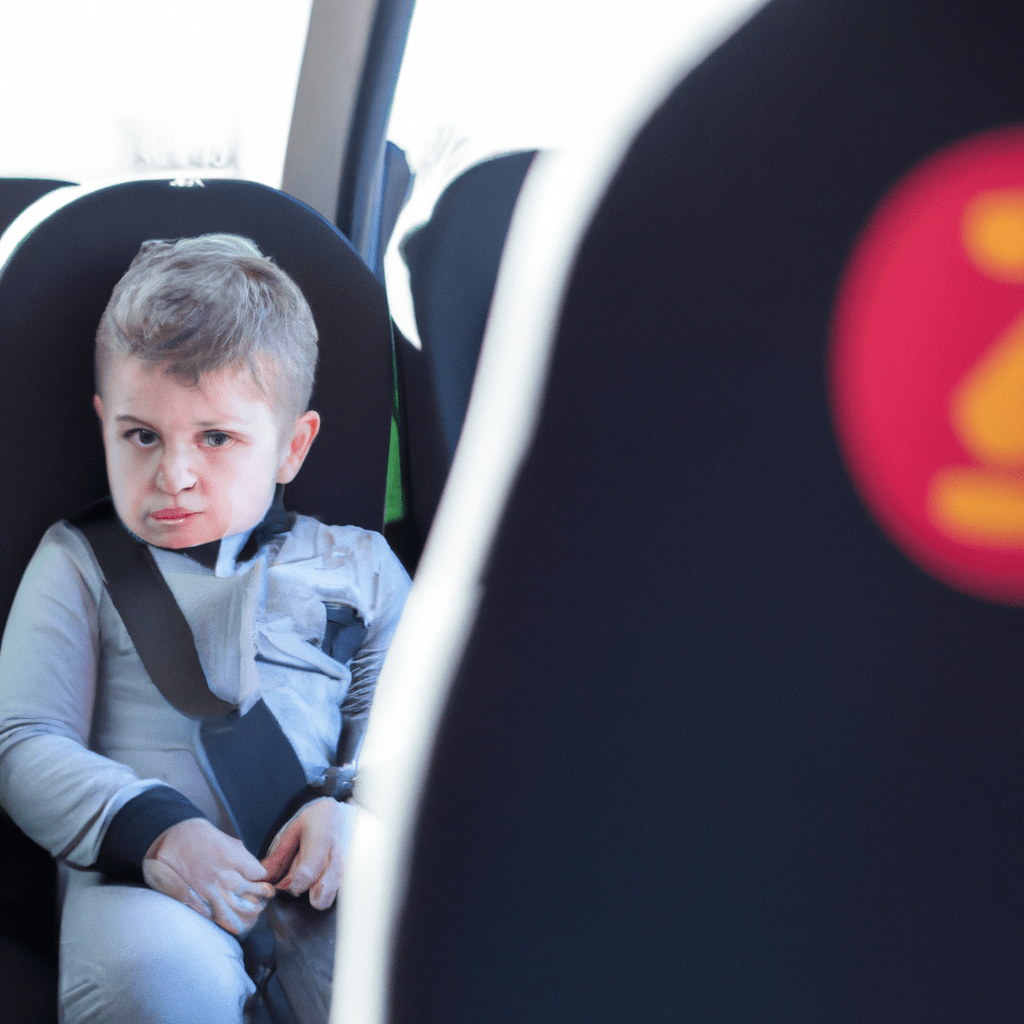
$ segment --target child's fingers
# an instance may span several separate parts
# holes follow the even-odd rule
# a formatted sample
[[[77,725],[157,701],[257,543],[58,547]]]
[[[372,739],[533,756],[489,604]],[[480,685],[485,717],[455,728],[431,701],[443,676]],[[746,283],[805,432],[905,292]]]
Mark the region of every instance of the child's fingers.
[[[253,901],[247,895],[243,896],[235,893],[228,893],[223,895],[220,907],[221,914],[216,922],[233,934],[241,935],[250,930],[255,923],[266,904],[266,900]]]
[[[272,883],[277,882],[286,872],[300,847],[302,831],[297,821],[292,821],[275,839],[268,853],[260,863],[265,873],[263,876]]]
[[[273,860],[267,859],[264,864],[267,874],[267,879],[271,885],[279,887],[281,879],[290,871],[296,855],[299,849],[299,842],[286,848],[281,848],[274,856]]]
[[[322,875],[330,860],[333,846],[333,836],[314,835],[305,837],[287,875],[277,885],[277,890],[284,890],[296,896],[306,892]]]
[[[320,877],[309,889],[310,904],[317,910],[327,910],[334,902],[342,880],[343,868],[341,858],[336,855],[331,857],[326,867]]]
[[[330,798],[322,798],[304,806],[276,838],[267,857],[262,862],[270,879],[276,879],[276,888],[296,896],[309,891],[312,906],[325,909],[333,903],[341,879],[341,859],[340,852],[346,808]]]
[[[249,881],[241,879],[236,883],[228,882],[220,884],[222,891],[229,892],[239,898],[245,899],[253,903],[265,903],[276,895],[276,889],[272,884],[262,881]]]
[[[226,875],[215,882],[211,880],[198,897],[206,899],[211,909],[210,917],[220,926],[230,933],[236,935],[244,934],[253,926],[269,899],[276,895],[276,889],[265,883],[251,883],[236,874],[233,878]]]
[[[262,863],[246,851],[247,854],[250,859],[244,861],[241,865],[234,865],[239,874],[248,880],[254,882],[264,882],[267,878],[267,872]]]
[[[224,863],[228,864],[243,877],[247,880],[253,882],[264,881],[267,877],[267,873],[262,863],[242,845],[240,841],[231,839],[230,843],[238,845],[230,847],[225,858]]]
[[[234,894],[240,899],[248,901],[262,909],[278,892],[271,886],[271,894],[258,897],[251,893],[247,892]]]
[[[231,934],[238,936],[249,930],[255,922],[262,908],[258,907],[254,904],[229,893],[225,894],[218,893],[213,895],[210,901],[213,921],[222,928]]]

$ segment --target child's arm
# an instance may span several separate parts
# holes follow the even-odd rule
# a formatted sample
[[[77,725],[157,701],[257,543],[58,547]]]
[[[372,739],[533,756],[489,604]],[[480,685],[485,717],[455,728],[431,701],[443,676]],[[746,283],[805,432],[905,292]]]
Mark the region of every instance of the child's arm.
[[[0,799],[18,825],[49,852],[80,868],[94,866],[108,825],[118,811],[139,794],[161,787],[158,779],[142,779],[128,767],[89,749],[100,647],[98,607],[104,585],[80,536],[64,523],[49,530],[24,575],[7,624],[0,656]]]

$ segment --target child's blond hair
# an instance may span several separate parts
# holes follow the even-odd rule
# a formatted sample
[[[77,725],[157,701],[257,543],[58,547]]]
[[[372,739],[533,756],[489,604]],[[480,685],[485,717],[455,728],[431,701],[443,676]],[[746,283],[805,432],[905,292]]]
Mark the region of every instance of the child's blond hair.
[[[204,374],[228,367],[244,367],[280,416],[295,419],[309,407],[317,359],[317,332],[309,306],[296,284],[248,239],[230,234],[209,234],[194,238],[146,241],[116,286],[99,324],[96,339],[96,385],[101,397],[106,370],[113,354],[129,355],[161,367],[188,385],[196,385]]]

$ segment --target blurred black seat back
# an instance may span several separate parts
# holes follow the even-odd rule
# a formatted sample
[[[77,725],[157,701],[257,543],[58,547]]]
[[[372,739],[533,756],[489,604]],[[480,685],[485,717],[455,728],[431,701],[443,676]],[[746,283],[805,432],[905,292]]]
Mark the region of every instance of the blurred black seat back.
[[[502,254],[515,204],[536,151],[506,153],[471,166],[451,182],[438,200],[429,220],[402,240],[401,251],[407,266],[421,348],[416,347],[397,332],[395,344],[405,508],[402,521],[389,524],[387,536],[410,572],[414,572],[436,512],[466,414]]]
[[[0,178],[0,235],[20,213],[42,196],[55,189],[73,184],[66,181],[54,179],[24,178]]]
[[[479,613],[456,669],[426,780],[391,973],[390,1020],[398,1024],[658,1021],[953,1022],[1024,1019],[1024,619],[1020,610],[964,596],[922,573],[887,540],[854,493],[831,428],[824,362],[835,293],[857,231],[893,183],[934,150],[985,128],[1024,120],[1021,13],[1013,4],[781,0],[770,4],[683,80],[635,141],[586,233],[568,288],[537,432],[504,514],[487,569]]]
[[[430,366],[450,464],[462,428],[495,285],[498,269],[515,204],[536,150],[495,156],[467,169],[449,184],[438,200],[429,220],[403,240],[401,248],[408,267],[418,332]]]
[[[7,554],[0,564],[0,613],[5,615],[26,562],[47,526],[107,492],[101,438],[92,408],[94,335],[99,318],[115,284],[145,239],[186,237],[211,232],[231,232],[249,237],[295,279],[311,305],[320,336],[320,362],[312,406],[322,412],[323,428],[298,478],[288,488],[287,505],[333,523],[351,523],[378,530],[382,527],[392,387],[390,325],[382,287],[341,234],[312,209],[278,191],[252,182],[209,180],[203,185],[177,186],[164,181],[131,182],[85,193],[50,216],[22,240],[0,277],[0,343],[3,347],[4,400],[0,405],[0,436],[4,436],[2,511]]]

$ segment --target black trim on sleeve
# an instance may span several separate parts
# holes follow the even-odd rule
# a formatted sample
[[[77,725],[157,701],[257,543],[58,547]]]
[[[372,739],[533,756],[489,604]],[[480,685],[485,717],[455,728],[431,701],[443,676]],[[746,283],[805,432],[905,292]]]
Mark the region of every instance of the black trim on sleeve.
[[[181,821],[206,816],[189,799],[170,786],[159,786],[147,790],[130,800],[115,814],[108,827],[94,868],[113,880],[143,882],[141,867],[146,853],[156,838],[173,825]]]

